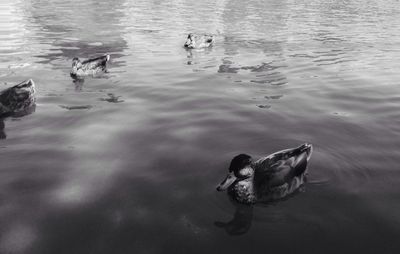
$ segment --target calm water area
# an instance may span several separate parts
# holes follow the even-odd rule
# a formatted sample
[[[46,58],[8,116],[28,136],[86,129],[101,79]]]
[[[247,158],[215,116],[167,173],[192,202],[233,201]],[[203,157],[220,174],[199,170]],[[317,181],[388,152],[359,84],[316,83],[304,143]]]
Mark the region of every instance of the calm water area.
[[[400,2],[395,0],[207,0],[203,1],[55,0],[0,0],[0,90],[29,78],[35,81],[37,93],[36,112],[22,117],[0,118],[0,253],[58,254],[129,253],[400,253]],[[214,190],[226,175],[231,158],[240,153],[247,153],[257,158],[279,150],[297,146],[305,142],[313,143],[314,150],[309,166],[308,180],[302,192],[277,202],[247,206],[232,202],[225,193]],[[69,75],[72,59],[94,57],[106,53],[111,55],[108,72],[103,76],[74,83]],[[211,33],[216,36],[215,46],[205,50],[185,50],[183,46],[188,32]]]

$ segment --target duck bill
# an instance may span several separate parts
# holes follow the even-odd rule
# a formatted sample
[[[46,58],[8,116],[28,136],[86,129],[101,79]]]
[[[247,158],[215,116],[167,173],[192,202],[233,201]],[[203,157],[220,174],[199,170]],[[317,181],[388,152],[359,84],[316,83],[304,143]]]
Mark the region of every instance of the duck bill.
[[[217,190],[219,191],[223,191],[225,190],[236,181],[237,177],[235,176],[233,172],[230,172],[224,180],[217,186]]]

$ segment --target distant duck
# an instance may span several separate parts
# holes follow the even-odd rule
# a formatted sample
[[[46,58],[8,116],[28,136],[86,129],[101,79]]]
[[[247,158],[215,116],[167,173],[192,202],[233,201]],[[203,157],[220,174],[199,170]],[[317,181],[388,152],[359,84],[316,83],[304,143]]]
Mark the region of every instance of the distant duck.
[[[312,145],[306,143],[298,147],[284,150],[272,154],[255,161],[249,155],[241,154],[232,159],[229,169],[229,173],[225,179],[217,188],[219,192],[228,189],[228,192],[237,202],[250,204],[260,202],[266,202],[281,199],[295,192],[305,181],[305,177],[307,170],[307,165],[312,153]]]
[[[107,63],[110,59],[110,55],[107,54],[99,57],[95,58],[88,59],[82,62],[81,62],[79,58],[75,57],[72,62],[72,69],[70,73],[71,77],[74,78],[81,78],[87,76],[93,76],[106,72]]]
[[[192,49],[208,48],[208,47],[212,46],[215,40],[213,35],[206,34],[202,35],[198,35],[191,33],[189,35],[188,33],[187,39],[184,45],[185,48]]]
[[[11,114],[22,114],[26,111],[34,107],[35,105],[35,85],[32,79],[29,79],[7,89],[0,91],[0,116]]]

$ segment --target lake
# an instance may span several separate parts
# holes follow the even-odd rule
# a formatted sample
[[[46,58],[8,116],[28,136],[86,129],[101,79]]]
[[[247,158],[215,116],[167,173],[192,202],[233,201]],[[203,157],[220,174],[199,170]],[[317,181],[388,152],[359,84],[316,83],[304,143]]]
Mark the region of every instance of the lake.
[[[326,0],[248,0],[189,1],[65,0],[43,1],[8,0],[0,2],[0,90],[29,78],[35,81],[37,92],[36,111],[26,116],[0,118],[0,253],[58,254],[121,253],[400,253],[400,169],[400,1]],[[305,142],[313,143],[314,150],[309,166],[308,181],[301,192],[280,201],[252,206],[238,204],[214,189],[225,177],[232,158],[241,152],[258,158],[282,149],[298,146]],[[73,57],[95,57],[107,53],[112,55],[107,74],[75,83],[69,75]],[[216,42],[212,48],[188,51],[182,47],[189,32],[215,34]]]

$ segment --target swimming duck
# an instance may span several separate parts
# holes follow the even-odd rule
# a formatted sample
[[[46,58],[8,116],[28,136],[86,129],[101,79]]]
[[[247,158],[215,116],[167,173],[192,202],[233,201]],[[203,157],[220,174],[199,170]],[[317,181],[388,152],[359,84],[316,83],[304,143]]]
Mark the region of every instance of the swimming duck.
[[[228,192],[237,202],[250,204],[260,202],[267,202],[283,198],[295,192],[304,183],[307,170],[307,165],[312,153],[312,145],[306,143],[298,147],[279,151],[256,161],[253,161],[252,157],[246,154],[241,154],[234,157],[231,162],[228,175],[217,188],[218,192],[228,189]]]
[[[185,48],[194,49],[206,48],[212,46],[215,40],[213,35],[206,34],[202,35],[198,35],[191,33],[189,35],[188,33],[187,39],[184,45]]]
[[[110,55],[107,54],[102,56],[95,58],[88,59],[82,62],[81,62],[79,58],[75,57],[72,62],[72,69],[70,73],[71,77],[74,78],[80,78],[86,76],[92,76],[105,72],[107,63],[110,59]]]
[[[32,79],[29,79],[18,84],[12,87],[6,89],[0,92],[0,117],[8,114],[17,114],[22,113],[35,105],[35,85]]]

